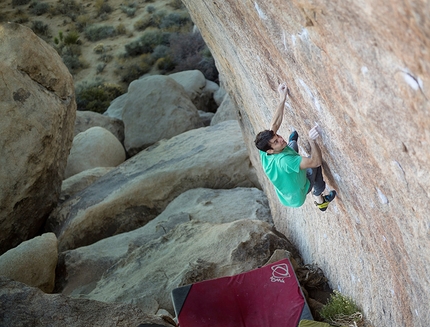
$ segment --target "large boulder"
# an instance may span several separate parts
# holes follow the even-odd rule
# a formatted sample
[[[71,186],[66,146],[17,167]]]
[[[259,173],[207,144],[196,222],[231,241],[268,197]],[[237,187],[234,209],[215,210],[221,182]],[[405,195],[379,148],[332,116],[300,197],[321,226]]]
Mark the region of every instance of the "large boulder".
[[[228,120],[237,120],[238,118],[238,110],[234,103],[228,94],[227,94],[219,107],[218,108],[214,116],[211,121],[210,125],[215,125],[221,122]]]
[[[106,111],[102,114],[113,118],[121,119],[122,121],[122,112],[127,100],[127,93],[124,94],[116,98],[112,101],[111,101],[110,105]]]
[[[250,164],[248,156],[237,121],[228,121],[215,126],[192,130],[177,136],[169,140],[165,140],[145,150],[102,177],[93,184],[63,203],[53,212],[48,221],[47,230],[55,232],[59,238],[61,251],[91,244],[103,238],[134,229],[141,226],[158,215],[174,198],[189,189],[201,187],[212,188],[226,188],[258,186],[254,169]]]
[[[186,191],[173,200],[162,213],[142,227],[132,231],[116,235],[99,241],[93,244],[64,252],[60,254],[56,291],[66,295],[79,296],[79,294],[85,294],[92,290],[97,282],[108,269],[121,259],[127,255],[128,251],[165,235],[180,224],[192,221],[210,222],[216,224],[231,222],[242,219],[248,219],[259,220],[272,223],[270,209],[265,195],[261,190],[254,188],[214,189],[199,188]]]
[[[430,272],[429,221],[430,185],[430,45],[429,2],[420,0],[315,1],[311,0],[219,1],[182,0],[211,50],[226,88],[239,107],[245,142],[250,150],[250,156],[269,199],[277,228],[296,244],[307,262],[318,262],[331,282],[346,295],[353,297],[375,326],[428,326],[430,318]],[[292,126],[301,134],[300,145],[306,148],[308,131],[317,122],[323,131],[320,144],[324,161],[324,176],[329,188],[337,190],[339,196],[323,215],[314,207],[312,197],[300,208],[287,208],[280,203],[273,187],[261,168],[259,153],[253,142],[258,132],[269,127],[278,105],[277,85],[285,80],[290,91],[279,134],[287,138]]]
[[[104,128],[113,134],[122,144],[124,140],[124,125],[122,120],[104,115],[95,112],[89,111],[77,111],[74,132],[74,136],[89,129],[89,128],[97,126]]]
[[[55,276],[55,272],[58,256],[58,244],[57,239],[54,233],[47,233],[24,242],[0,256],[0,275],[26,284],[30,286],[37,287],[43,291],[49,293],[54,289]]]
[[[148,326],[160,326],[172,327],[173,325],[166,322],[163,316],[149,315],[135,305],[115,303],[105,303],[83,299],[75,299],[64,296],[60,294],[46,294],[36,288],[30,287],[24,284],[1,277],[0,278],[0,295],[1,303],[0,326],[65,327],[85,327],[89,326],[100,327],[112,326],[125,327],[133,326],[136,327],[140,324],[148,324]]]
[[[129,87],[127,95],[127,100],[123,109],[122,117],[125,127],[125,139],[124,144],[127,151],[131,156],[162,139],[168,139],[189,130],[203,126],[196,108],[188,97],[183,87],[171,78],[166,76],[157,75],[143,78],[132,82]]]
[[[83,132],[79,133],[73,140],[72,147],[68,159],[65,174],[65,179],[86,170],[98,167],[115,167],[124,162],[126,158],[124,147],[112,133],[101,127],[95,126],[97,127],[92,127]]]
[[[173,78],[175,81],[184,87],[185,91],[190,99],[199,111],[200,110],[210,112],[214,112],[217,106],[214,100],[214,93],[220,88],[217,84],[211,81],[206,80],[202,72],[198,70],[191,70],[189,71],[184,71],[176,73],[170,74],[169,77]]]
[[[70,177],[63,181],[61,188],[61,192],[59,200],[62,202],[74,195],[78,193],[93,183],[98,179],[113,169],[115,167],[96,167],[91,169],[85,170],[81,172]]]
[[[2,78],[0,80],[0,181],[0,254],[37,234],[45,220],[56,204],[59,196],[68,154],[72,143],[76,108],[73,79],[60,57],[54,49],[35,35],[30,29],[17,24],[6,23],[0,25],[0,69]]]
[[[145,307],[147,297],[156,300],[159,306],[173,313],[173,308],[170,293],[176,287],[209,279],[241,273],[261,266],[268,260],[276,249],[293,249],[288,241],[273,231],[271,225],[261,221],[251,220],[239,220],[234,222],[222,224],[216,224],[194,221],[181,224],[161,237],[130,250],[128,254],[105,272],[92,291],[87,294],[81,294],[80,297],[105,302],[133,303]]]

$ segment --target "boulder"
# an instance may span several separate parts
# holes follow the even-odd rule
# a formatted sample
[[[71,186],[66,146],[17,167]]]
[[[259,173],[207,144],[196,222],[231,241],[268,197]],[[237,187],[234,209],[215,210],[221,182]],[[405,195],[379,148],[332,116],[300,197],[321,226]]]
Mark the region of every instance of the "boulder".
[[[170,293],[176,287],[209,279],[241,273],[261,266],[268,260],[276,249],[293,249],[288,241],[273,231],[271,225],[261,221],[251,220],[240,220],[230,223],[221,224],[193,221],[181,224],[163,236],[133,249],[122,259],[105,272],[93,290],[87,294],[81,294],[80,297],[104,302],[141,304],[143,309],[145,299],[150,298],[155,299],[161,307],[173,313],[173,308]]]
[[[0,110],[2,114],[0,124],[0,254],[35,236],[56,204],[59,196],[69,151],[72,143],[76,108],[73,79],[58,53],[50,46],[34,34],[30,29],[18,24],[6,23],[0,25],[0,69],[2,78],[0,80]]]
[[[213,95],[214,100],[217,105],[219,107],[224,99],[224,98],[227,94],[226,90],[222,87],[219,87],[218,90],[215,91]]]
[[[213,94],[220,88],[217,84],[211,81],[206,80],[202,72],[198,70],[191,70],[189,71],[184,71],[176,73],[170,74],[169,77],[173,78],[175,81],[184,87],[185,91],[190,99],[196,107],[199,110],[211,112],[215,112],[217,106],[213,99]]]
[[[124,144],[127,151],[131,157],[140,151],[162,139],[168,139],[191,129],[193,129],[203,126],[196,108],[188,97],[183,87],[167,76],[156,75],[143,78],[132,82],[129,87],[127,95],[127,100],[123,109],[122,117],[125,127],[125,139]]]
[[[55,327],[83,327],[92,326],[96,327],[115,326],[122,327],[137,326],[145,323],[149,326],[159,326],[172,327],[173,325],[168,323],[164,320],[164,316],[148,315],[141,309],[134,305],[117,303],[105,303],[83,299],[75,299],[64,296],[60,294],[46,294],[36,288],[30,287],[24,284],[1,277],[0,278],[0,293],[1,305],[0,326],[27,326],[42,327],[46,326]]]
[[[110,171],[115,167],[98,167],[86,170],[72,176],[63,181],[61,189],[61,192],[59,200],[62,202],[74,195],[78,193],[93,183],[102,176]]]
[[[209,126],[211,123],[211,121],[215,114],[211,112],[207,112],[199,110],[199,115],[201,120],[203,124],[203,126]]]
[[[123,109],[127,100],[127,93],[124,94],[116,98],[111,102],[109,107],[108,108],[103,114],[103,115],[122,120],[122,115]]]
[[[228,121],[215,126],[192,130],[181,134],[169,140],[162,141],[142,152],[111,171],[74,197],[66,201],[56,208],[48,219],[47,230],[55,232],[59,239],[61,251],[91,244],[103,238],[134,229],[141,226],[161,213],[170,201],[187,190],[200,187],[213,188],[258,187],[254,169],[250,164],[246,148],[243,142],[238,121]]]
[[[92,127],[98,126],[104,128],[110,132],[123,144],[124,138],[124,125],[122,120],[104,115],[95,112],[89,111],[77,111],[75,124],[74,135],[75,136],[80,133],[85,131]]]
[[[122,233],[99,241],[91,245],[81,247],[61,253],[59,261],[56,290],[66,295],[79,296],[79,294],[85,294],[92,290],[97,282],[108,269],[121,259],[127,255],[128,251],[165,235],[180,224],[192,221],[210,222],[216,224],[231,222],[242,219],[248,219],[259,220],[272,223],[270,210],[266,197],[262,191],[255,188],[247,188],[221,189],[217,190],[201,188],[186,191],[173,200],[162,213],[142,227],[126,233]]]
[[[126,157],[125,151],[123,146],[113,134],[107,130],[101,127],[92,127],[87,130],[79,134],[74,138],[70,154],[68,158],[65,177],[68,178],[83,171],[97,167],[115,167],[125,161]]]
[[[55,277],[55,270],[58,258],[57,239],[54,233],[46,233],[29,240],[23,242],[15,248],[11,249],[0,256],[0,275],[26,284],[40,289],[45,292],[50,293],[54,289]]]
[[[218,108],[214,116],[211,121],[211,125],[215,125],[219,123],[220,122],[228,120],[237,120],[238,110],[229,95],[227,94],[221,104]]]

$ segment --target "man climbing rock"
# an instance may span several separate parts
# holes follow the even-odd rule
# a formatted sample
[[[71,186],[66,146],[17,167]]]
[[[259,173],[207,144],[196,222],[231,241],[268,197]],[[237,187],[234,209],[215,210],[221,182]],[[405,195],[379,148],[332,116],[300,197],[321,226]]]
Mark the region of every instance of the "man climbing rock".
[[[326,185],[323,179],[321,164],[322,160],[321,150],[316,142],[319,136],[319,129],[318,124],[309,131],[311,157],[304,157],[299,155],[297,142],[298,138],[298,133],[294,130],[290,136],[288,143],[281,136],[277,134],[283,120],[285,102],[288,95],[288,89],[285,83],[279,85],[278,90],[280,97],[280,102],[271,123],[270,130],[265,130],[256,135],[255,144],[260,151],[260,156],[263,168],[266,174],[273,184],[281,203],[286,206],[293,207],[298,207],[302,206],[308,193],[312,190],[315,198],[315,204],[321,211],[325,211],[330,203],[336,196],[336,191],[332,190],[327,195],[323,195]]]

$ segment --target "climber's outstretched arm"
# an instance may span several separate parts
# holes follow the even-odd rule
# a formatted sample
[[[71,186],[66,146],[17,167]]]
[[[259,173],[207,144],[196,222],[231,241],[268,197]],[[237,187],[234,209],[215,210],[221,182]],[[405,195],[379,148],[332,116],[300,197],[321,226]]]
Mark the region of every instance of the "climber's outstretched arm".
[[[288,89],[286,83],[283,83],[278,86],[278,90],[280,97],[280,102],[275,113],[273,118],[272,119],[270,129],[271,130],[276,134],[280,127],[283,120],[284,110],[285,106],[285,102],[288,95]]]

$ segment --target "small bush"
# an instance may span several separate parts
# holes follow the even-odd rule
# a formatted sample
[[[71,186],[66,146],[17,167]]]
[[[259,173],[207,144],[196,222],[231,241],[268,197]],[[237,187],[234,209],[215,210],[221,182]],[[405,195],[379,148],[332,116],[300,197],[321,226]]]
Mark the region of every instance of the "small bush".
[[[191,21],[191,19],[187,12],[183,12],[181,13],[171,13],[163,18],[159,26],[160,28],[165,30],[170,28],[175,27],[176,30],[180,30],[183,26],[190,25]]]
[[[14,22],[20,24],[24,24],[28,22],[29,21],[29,17],[27,13],[24,11],[20,9],[16,11],[15,18]]]
[[[332,325],[337,326],[355,325],[356,326],[356,322],[362,322],[362,315],[358,307],[351,298],[347,297],[343,295],[338,291],[334,291],[331,296],[327,304],[321,309],[320,314],[324,319]]]
[[[30,3],[31,0],[12,0],[12,6],[16,7],[14,6],[28,5],[26,4]]]
[[[44,14],[48,12],[49,10],[49,4],[44,2],[39,2],[35,1],[29,6],[29,10],[32,15],[36,15],[39,16]]]
[[[116,30],[113,26],[99,25],[92,25],[85,28],[85,35],[88,40],[93,42],[108,38],[116,35]]]
[[[154,60],[159,60],[157,59],[165,57],[171,54],[170,48],[164,45],[159,45],[155,47],[151,55]]]
[[[119,24],[116,28],[116,34],[119,35],[125,35],[127,32],[126,26],[125,25],[121,23],[122,24]]]
[[[218,82],[218,70],[216,69],[215,62],[212,56],[207,57],[208,49],[203,39],[199,33],[176,34],[171,34],[170,43],[170,47],[173,59],[176,65],[174,72],[198,69],[203,73],[206,79],[213,81]]]
[[[100,16],[104,14],[108,14],[112,12],[113,10],[111,6],[104,0],[96,0],[95,5],[96,10],[97,12],[97,16]]]
[[[79,34],[77,31],[70,31],[64,38],[64,44],[67,45],[77,44],[79,40],[80,35]]]
[[[96,70],[97,74],[98,74],[102,73],[104,69],[106,66],[106,64],[105,63],[101,63],[97,65]]]
[[[77,4],[75,0],[59,0],[57,4],[53,10],[53,14],[56,15],[64,15],[72,19],[72,21],[76,22],[77,18],[80,16],[85,14],[85,10],[83,6],[79,4]]]
[[[185,7],[181,0],[172,0],[168,5],[177,10],[182,9],[186,8]]]
[[[166,56],[168,57],[159,58],[156,62],[156,67],[163,73],[165,73],[171,71],[175,68],[175,64],[170,56]]]
[[[150,53],[159,45],[169,45],[170,33],[164,33],[158,30],[150,31],[146,30],[143,34],[139,39],[132,42],[126,45],[125,46],[126,53],[130,56],[136,56],[141,54]]]
[[[149,27],[153,26],[153,21],[150,16],[145,16],[145,17],[136,21],[134,25],[134,29],[138,31],[142,31]]]
[[[50,33],[49,32],[49,26],[43,22],[41,21],[33,21],[31,27],[31,28],[36,35],[43,37],[49,37]]]
[[[121,11],[127,15],[127,17],[134,17],[137,9],[135,6],[136,5],[120,5],[120,7]]]
[[[75,26],[79,32],[84,32],[86,28],[90,26],[92,20],[91,19],[88,15],[80,15],[76,17],[76,22]]]
[[[105,112],[109,106],[111,101],[124,93],[123,89],[119,86],[114,84],[105,83],[100,80],[92,82],[83,82],[77,85],[76,90],[76,101],[78,110],[88,110],[96,112],[101,113]]]
[[[151,14],[152,12],[153,14],[156,10],[156,8],[154,6],[150,5],[146,7],[146,11]]]

